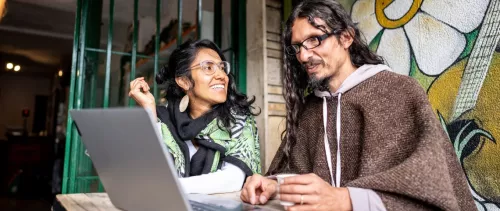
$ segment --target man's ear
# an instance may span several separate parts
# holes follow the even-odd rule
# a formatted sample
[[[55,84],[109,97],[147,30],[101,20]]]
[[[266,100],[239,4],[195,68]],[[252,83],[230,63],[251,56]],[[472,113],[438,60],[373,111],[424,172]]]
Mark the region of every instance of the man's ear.
[[[355,34],[355,30],[353,28],[349,27],[348,28],[348,29],[344,31],[340,34],[340,40],[342,45],[344,49],[348,49],[351,45],[353,43]]]
[[[177,85],[181,87],[182,89],[186,91],[190,90],[191,86],[191,83],[187,77],[176,77],[175,82],[176,80]]]

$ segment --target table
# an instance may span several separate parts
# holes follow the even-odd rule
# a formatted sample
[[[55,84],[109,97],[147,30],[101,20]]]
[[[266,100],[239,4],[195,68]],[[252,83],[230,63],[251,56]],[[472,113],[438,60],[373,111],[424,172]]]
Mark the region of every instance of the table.
[[[106,193],[81,193],[77,194],[60,194],[56,196],[57,202],[53,209],[55,211],[61,210],[72,211],[123,211],[115,207],[114,207]],[[284,210],[283,206],[279,204],[279,200],[271,200],[265,205],[259,206],[267,209],[278,210]],[[213,194],[215,196],[227,198],[238,201],[240,201],[240,192],[231,192],[233,193]]]

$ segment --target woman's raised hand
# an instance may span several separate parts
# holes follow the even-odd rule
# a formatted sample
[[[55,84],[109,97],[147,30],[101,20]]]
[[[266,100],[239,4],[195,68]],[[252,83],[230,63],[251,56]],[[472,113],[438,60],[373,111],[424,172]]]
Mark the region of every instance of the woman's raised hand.
[[[130,82],[130,88],[129,97],[132,97],[137,103],[137,104],[146,109],[150,109],[153,113],[156,118],[156,108],[155,97],[151,94],[149,85],[147,83],[144,79],[144,77],[140,77]]]

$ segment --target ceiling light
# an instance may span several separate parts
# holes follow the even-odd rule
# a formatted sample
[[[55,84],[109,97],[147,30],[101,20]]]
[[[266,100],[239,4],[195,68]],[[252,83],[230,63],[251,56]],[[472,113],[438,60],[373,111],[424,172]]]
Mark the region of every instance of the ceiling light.
[[[13,66],[15,66],[11,63],[7,63],[6,68],[9,69],[13,69]]]
[[[18,71],[22,68],[18,65],[17,65],[14,67],[14,71]]]
[[[59,70],[58,75],[60,77],[64,76],[63,75],[63,71],[61,70]]]

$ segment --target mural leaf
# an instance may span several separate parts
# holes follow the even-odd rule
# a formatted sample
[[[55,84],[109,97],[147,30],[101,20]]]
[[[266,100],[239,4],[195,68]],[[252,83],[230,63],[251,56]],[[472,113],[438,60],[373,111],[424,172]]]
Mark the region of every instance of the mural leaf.
[[[470,140],[476,135],[480,135],[484,136],[495,143],[495,141],[492,135],[488,132],[482,129],[476,129],[472,131],[463,139],[461,141],[457,154],[461,155],[463,150],[469,141]]]
[[[457,154],[460,159],[461,155],[462,154],[458,154],[459,150],[460,142],[464,140],[461,140],[460,137],[462,137],[462,134],[472,122],[468,122],[465,126],[461,128],[459,132],[456,136],[454,142],[454,148],[457,153]]]

